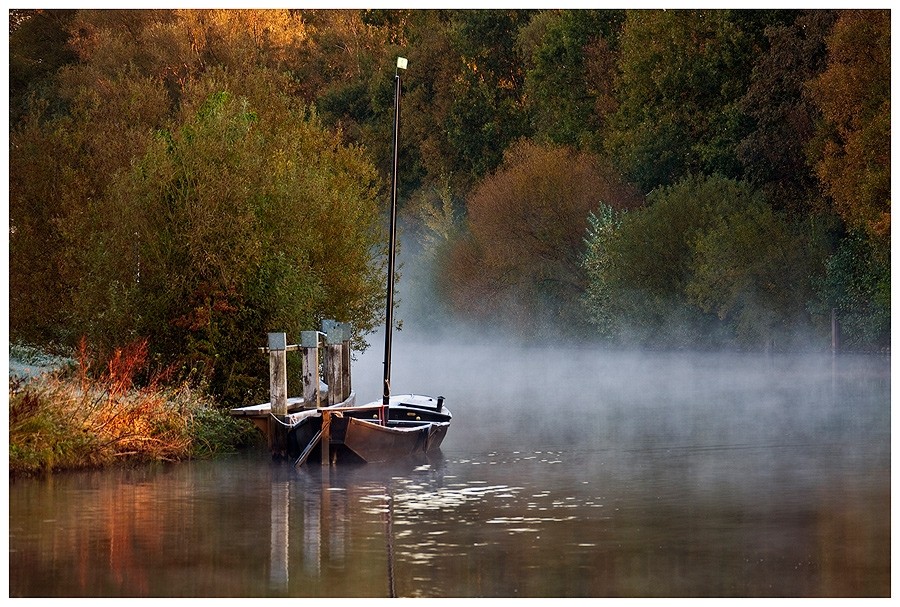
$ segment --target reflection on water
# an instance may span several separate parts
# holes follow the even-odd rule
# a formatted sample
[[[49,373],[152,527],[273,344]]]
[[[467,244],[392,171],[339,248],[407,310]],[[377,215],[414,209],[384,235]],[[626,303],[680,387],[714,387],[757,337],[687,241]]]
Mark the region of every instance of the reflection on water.
[[[513,365],[500,359],[490,370],[477,355],[448,360],[443,373],[466,371],[469,382],[446,395],[456,416],[440,458],[387,469],[379,466],[295,470],[258,452],[216,461],[64,475],[10,483],[10,595],[15,596],[184,596],[433,597],[800,596],[889,596],[890,589],[890,375],[884,360],[848,361],[840,374],[832,374],[829,360],[753,365],[755,360],[722,360],[636,359],[617,363],[574,354],[566,358],[570,366],[556,372],[523,355],[517,364],[531,369],[487,392],[479,376],[509,373]],[[439,384],[438,370],[420,369],[417,377]],[[566,384],[592,388],[567,394]],[[539,397],[546,384],[555,389]]]

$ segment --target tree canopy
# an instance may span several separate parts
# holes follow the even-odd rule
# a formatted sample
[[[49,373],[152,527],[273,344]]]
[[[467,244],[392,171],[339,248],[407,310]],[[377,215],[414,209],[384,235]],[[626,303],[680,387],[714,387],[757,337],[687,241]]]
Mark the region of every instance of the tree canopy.
[[[431,256],[447,309],[461,317],[522,326],[539,321],[572,328],[585,337],[622,339],[626,324],[637,342],[652,334],[661,346],[716,342],[756,347],[801,331],[819,340],[833,308],[847,321],[848,343],[870,348],[889,345],[890,289],[890,12],[885,10],[181,10],[17,10],[10,11],[10,330],[12,338],[73,345],[83,334],[107,347],[147,336],[160,363],[202,369],[218,391],[240,401],[265,371],[249,352],[265,329],[299,330],[329,315],[354,324],[357,342],[381,319],[377,301],[383,282],[385,183],[389,183],[394,64],[398,54],[410,59],[402,80],[400,207]]]

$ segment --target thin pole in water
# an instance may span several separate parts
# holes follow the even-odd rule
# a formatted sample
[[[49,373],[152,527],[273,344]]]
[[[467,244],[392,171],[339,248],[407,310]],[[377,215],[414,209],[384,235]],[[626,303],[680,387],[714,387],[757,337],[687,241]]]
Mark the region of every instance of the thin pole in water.
[[[398,169],[401,80],[398,69],[406,69],[406,59],[398,57],[397,65],[398,71],[395,72],[395,101],[393,143],[393,155],[390,212],[389,237],[389,249],[387,279],[387,292],[385,338],[384,369],[383,396],[380,414],[380,421],[382,425],[387,425],[388,409],[390,394],[391,352],[392,338],[395,250],[396,222],[397,180]]]

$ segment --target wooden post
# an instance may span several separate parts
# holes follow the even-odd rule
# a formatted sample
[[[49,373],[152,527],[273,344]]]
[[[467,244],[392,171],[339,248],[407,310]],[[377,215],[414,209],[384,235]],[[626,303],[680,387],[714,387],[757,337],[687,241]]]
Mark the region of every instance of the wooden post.
[[[331,321],[328,326],[329,331],[326,336],[326,358],[325,362],[326,372],[326,382],[329,387],[328,404],[333,405],[345,401],[345,389],[343,385],[343,363],[344,359],[343,352],[343,330],[341,324]]]
[[[287,381],[286,358],[286,333],[268,333],[270,368],[270,401],[272,414],[283,416],[287,414]]]
[[[343,354],[342,356],[342,345],[340,342],[336,344],[328,343],[326,346],[326,372],[327,376],[326,381],[329,387],[328,398],[328,405],[340,404],[343,400],[342,371]]]
[[[268,346],[270,366],[270,409],[271,415],[269,419],[269,446],[273,455],[285,456],[287,449],[287,429],[283,422],[287,412],[286,334],[282,332],[268,333]]]
[[[304,403],[306,407],[313,407],[317,408],[321,406],[321,400],[319,374],[319,331],[302,331],[301,335],[302,363],[302,378]]]
[[[349,398],[351,391],[351,361],[350,338],[350,327],[345,323],[339,322],[332,325],[332,333],[329,338],[329,343],[341,346],[340,377],[340,382],[341,388],[339,402],[343,402]]]

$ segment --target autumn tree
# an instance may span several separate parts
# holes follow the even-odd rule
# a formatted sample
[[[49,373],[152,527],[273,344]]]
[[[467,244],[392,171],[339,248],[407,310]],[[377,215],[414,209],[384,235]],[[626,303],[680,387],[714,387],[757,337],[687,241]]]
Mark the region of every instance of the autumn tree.
[[[134,337],[152,336],[151,347],[161,363],[177,362],[205,373],[217,393],[238,402],[265,385],[264,362],[248,356],[266,330],[308,330],[326,315],[353,323],[357,344],[381,315],[379,251],[384,241],[376,202],[379,180],[363,150],[341,144],[340,136],[323,127],[313,111],[296,99],[294,51],[305,44],[305,29],[298,13],[275,11],[78,11],[62,23],[71,57],[46,76],[47,90],[26,105],[28,111],[13,125],[10,140],[10,230],[11,334],[20,339],[74,341],[86,334],[98,348],[112,348]],[[17,31],[28,31],[28,20]]]
[[[845,343],[851,347],[882,347],[890,342],[890,87],[890,12],[882,10],[841,10],[827,41],[827,68],[807,84],[809,95],[823,115],[810,148],[816,174],[835,211],[843,221],[846,230],[827,266],[819,297],[812,305],[826,315],[833,308],[841,321]]]
[[[748,339],[762,341],[789,318],[807,322],[796,301],[811,276],[792,275],[793,293],[775,293],[790,286],[767,275],[770,267],[807,268],[819,287],[808,308],[821,318],[836,308],[862,340],[883,339],[889,316],[890,189],[889,11],[701,10],[651,11],[561,10],[160,10],[15,10],[10,13],[10,327],[16,338],[70,340],[86,326],[103,341],[138,330],[127,319],[157,319],[166,353],[188,349],[211,362],[224,343],[217,335],[235,334],[223,310],[253,304],[261,315],[239,321],[258,328],[275,315],[262,302],[282,302],[278,294],[262,297],[254,289],[275,284],[277,293],[335,293],[347,303],[372,292],[347,283],[317,291],[296,274],[269,274],[301,262],[260,260],[254,250],[269,238],[242,189],[268,192],[255,173],[272,172],[272,150],[292,150],[272,133],[277,128],[353,154],[384,178],[389,175],[395,58],[408,57],[401,128],[400,206],[424,237],[442,234],[430,251],[437,278],[420,283],[454,286],[446,292],[456,309],[485,317],[515,309],[519,327],[540,316],[574,326],[585,315],[606,323],[628,308],[652,332],[677,316],[693,331],[671,337],[675,344],[746,326]],[[156,301],[134,283],[136,254],[147,285],[151,244],[162,229],[127,213],[138,198],[152,208],[160,197],[198,209],[180,216],[168,238],[173,252],[207,231],[194,221],[229,218],[215,230],[238,256],[218,250],[219,266],[209,257],[168,293],[159,285]],[[600,180],[616,191],[616,171],[651,195],[654,207],[622,214],[632,194],[586,195]],[[309,174],[289,176],[278,200],[303,196],[308,183],[328,184],[326,165],[315,165]],[[334,254],[355,259],[361,240],[320,214],[312,219],[329,238],[357,240]],[[747,208],[710,206],[723,214],[692,233],[687,226],[710,202],[717,184],[720,196]],[[336,299],[312,294],[316,312],[283,307],[304,320],[321,313],[344,314]],[[829,222],[833,257],[822,263],[816,231]],[[228,170],[224,176],[205,165],[177,164],[202,152]],[[195,179],[218,180],[227,195],[218,203]],[[691,271],[668,273],[653,265],[674,255]],[[603,262],[586,270],[578,262],[585,249]],[[370,184],[368,167],[345,172]],[[135,167],[167,186],[165,197]],[[349,198],[350,176],[332,187]],[[196,309],[218,310],[205,325]],[[588,308],[578,311],[580,295],[586,288]],[[315,246],[287,237],[299,251]],[[219,280],[230,265],[243,271]],[[259,263],[255,275],[243,262]],[[590,228],[590,248],[581,240]]]
[[[851,229],[864,231],[874,238],[889,239],[890,227],[890,117],[891,67],[890,12],[885,10],[852,10],[842,11],[828,40],[828,68],[808,84],[813,100],[823,112],[824,120],[821,125],[820,144],[816,161],[816,172],[834,203],[835,209]]]
[[[55,37],[45,41],[40,49],[21,45],[18,36],[13,44],[17,54],[31,53],[32,63],[40,64],[44,56],[66,60],[55,64],[51,73],[45,73],[42,88],[29,88],[22,105],[27,111],[13,126],[10,138],[10,281],[14,288],[11,297],[11,324],[17,335],[34,339],[65,340],[68,326],[71,331],[71,291],[84,269],[78,266],[77,252],[86,238],[75,228],[91,203],[102,198],[113,174],[127,166],[134,154],[142,153],[154,129],[159,127],[170,106],[162,84],[136,70],[127,52],[113,53],[112,46],[120,50],[124,43],[112,41],[76,44],[75,37],[80,33],[82,42],[89,37],[87,21],[93,16],[111,19],[118,15],[74,13],[44,15],[42,11],[22,24],[16,35],[26,36],[35,27],[66,30],[68,52],[60,54]],[[149,17],[135,14],[128,23],[149,22]]]
[[[69,24],[77,11],[71,10],[19,10],[10,12],[11,28],[9,42],[9,74],[10,124],[11,130],[28,111],[30,98],[36,97],[53,106],[54,111],[59,109],[54,92],[54,77],[59,68],[74,61],[76,56],[68,44]]]
[[[509,149],[501,167],[478,185],[467,201],[469,237],[461,241],[448,260],[448,296],[459,311],[482,316],[494,315],[522,331],[535,321],[548,321],[559,327],[579,328],[582,322],[579,298],[585,287],[585,275],[580,263],[588,214],[603,202],[620,208],[636,206],[641,201],[635,190],[623,182],[609,166],[596,156],[561,146],[541,146],[522,140]]]

